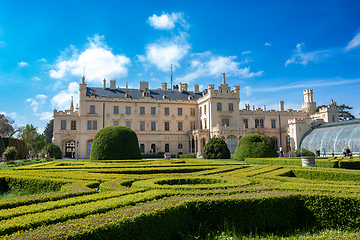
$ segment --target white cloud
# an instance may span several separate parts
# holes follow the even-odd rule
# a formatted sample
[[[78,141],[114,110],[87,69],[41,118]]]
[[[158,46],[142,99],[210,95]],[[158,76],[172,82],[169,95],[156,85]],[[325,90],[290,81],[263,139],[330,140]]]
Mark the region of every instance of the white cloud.
[[[252,52],[250,51],[245,51],[241,53],[244,55],[245,54],[250,54]]]
[[[71,46],[67,49],[59,56],[54,69],[50,70],[50,77],[57,79],[65,79],[69,76],[75,76],[80,78],[83,74],[84,66],[86,69],[86,79],[88,82],[100,84],[104,78],[113,79],[127,76],[127,67],[131,62],[129,58],[124,55],[113,54],[111,51],[112,49],[108,47],[104,41],[104,36],[100,36],[96,34],[92,38],[88,38],[89,44],[88,48],[84,51],[80,53],[74,46]]]
[[[328,57],[329,55],[329,51],[327,50],[319,50],[311,52],[305,52],[301,49],[306,45],[304,43],[300,43],[296,45],[296,50],[294,50],[294,53],[292,57],[286,61],[285,66],[287,66],[292,63],[306,65],[310,62],[318,62],[324,58]]]
[[[39,81],[42,80],[38,77],[34,77],[33,76],[32,81]]]
[[[271,46],[271,43],[266,42],[265,45],[266,46]]]
[[[180,23],[180,24],[183,28],[188,29],[189,27],[183,16],[183,13],[174,13],[170,14],[166,13],[162,13],[162,15],[161,16],[157,16],[155,13],[154,15],[149,17],[147,22],[153,27],[156,29],[161,30],[170,30],[174,28],[176,23]]]
[[[252,92],[251,86],[244,86],[246,87],[242,87],[241,91],[243,92],[245,96],[250,96]]]
[[[25,101],[31,104],[29,105],[32,106],[34,114],[42,120],[50,120],[52,117],[53,112],[40,112],[39,109],[41,107],[46,103],[48,98],[46,95],[42,94],[39,94],[34,97],[36,98],[30,98]]]
[[[184,58],[187,54],[190,48],[190,46],[186,39],[187,35],[183,33],[183,34],[177,36],[170,40],[162,40],[157,43],[148,44],[146,47],[146,56],[138,56],[138,60],[148,64],[154,65],[160,70],[165,71],[169,71],[171,61],[175,70],[176,67],[180,67],[179,61]]]
[[[345,49],[347,51],[357,48],[359,45],[360,47],[360,31],[348,44]]]
[[[64,90],[61,91],[52,98],[51,101],[52,106],[56,109],[61,110],[69,109],[71,101],[71,96],[75,97],[74,98],[74,107],[76,106],[76,102],[77,104],[79,99],[78,88],[79,86],[77,82],[72,82],[68,85],[68,89]]]
[[[176,79],[181,82],[186,82],[188,83],[198,78],[203,77],[217,76],[221,76],[221,73],[225,73],[229,76],[236,76],[244,78],[249,78],[257,76],[263,76],[263,71],[254,72],[250,72],[250,67],[246,67],[242,68],[240,67],[241,63],[235,61],[237,57],[235,56],[226,56],[228,57],[220,56],[213,56],[210,51],[200,54],[191,54],[195,58],[191,61],[191,65],[189,69],[191,72],[184,76]]]
[[[48,61],[44,58],[37,60],[40,62],[46,62]]]
[[[20,67],[25,67],[29,65],[27,62],[22,62],[24,61],[18,63],[19,68]]]

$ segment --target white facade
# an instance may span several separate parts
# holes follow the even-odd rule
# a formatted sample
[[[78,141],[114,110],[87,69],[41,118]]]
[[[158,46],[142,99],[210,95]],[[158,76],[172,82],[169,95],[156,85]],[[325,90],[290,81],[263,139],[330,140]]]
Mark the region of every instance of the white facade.
[[[245,109],[239,110],[240,96],[240,86],[234,86],[232,90],[227,84],[223,73],[223,81],[216,91],[214,84],[209,84],[207,89],[200,93],[198,84],[194,86],[194,91],[188,91],[188,84],[180,84],[171,90],[167,89],[167,84],[163,83],[160,89],[150,90],[147,82],[140,82],[139,89],[117,88],[114,80],[110,80],[110,88],[107,88],[105,78],[103,88],[93,88],[86,85],[84,77],[79,87],[80,94],[79,107],[74,112],[73,101],[69,110],[61,111],[54,110],[54,144],[59,145],[65,156],[71,157],[88,158],[91,148],[92,141],[97,131],[107,126],[118,125],[130,127],[136,132],[142,153],[161,152],[168,152],[172,154],[185,153],[194,153],[198,156],[202,155],[203,148],[210,137],[221,137],[225,139],[231,152],[235,151],[238,142],[241,137],[248,134],[258,134],[272,137],[275,141],[278,149],[281,145],[286,151],[288,147],[288,134],[291,138],[291,147],[297,147],[310,122],[315,119],[322,119],[326,122],[338,121],[338,108],[334,102],[317,112],[311,88],[304,91],[304,102],[301,110],[284,109],[284,101],[279,101],[279,110],[266,110],[266,106],[262,108],[257,108],[246,105]]]

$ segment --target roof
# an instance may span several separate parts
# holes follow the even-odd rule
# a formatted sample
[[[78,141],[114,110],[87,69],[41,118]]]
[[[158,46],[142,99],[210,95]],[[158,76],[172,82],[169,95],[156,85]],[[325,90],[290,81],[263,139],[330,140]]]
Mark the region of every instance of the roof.
[[[316,128],[329,127],[344,125],[359,124],[360,124],[360,119],[353,119],[355,120],[350,120],[337,122],[323,123],[316,127]]]
[[[144,90],[127,88],[119,88],[113,89],[107,88],[105,89],[97,87],[87,87],[86,95],[91,97],[92,93],[97,97],[120,98],[125,98],[126,93],[129,92],[130,97],[137,99],[144,98],[143,94]],[[202,97],[202,92],[196,93],[189,91],[183,91],[181,92],[177,90],[149,90],[151,99],[155,99],[162,100],[164,95],[166,94],[167,98],[171,100],[189,100],[189,96],[192,95],[194,100],[196,100]]]

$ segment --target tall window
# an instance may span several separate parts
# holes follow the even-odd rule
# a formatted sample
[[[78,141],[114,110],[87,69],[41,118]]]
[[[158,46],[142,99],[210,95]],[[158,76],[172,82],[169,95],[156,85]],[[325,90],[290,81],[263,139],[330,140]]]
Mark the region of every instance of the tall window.
[[[190,108],[190,114],[191,116],[195,116],[195,108]]]
[[[202,125],[202,121],[200,121],[199,124],[199,128],[202,129],[204,129],[201,127],[203,127]]]
[[[207,129],[207,119],[204,119],[204,129]]]
[[[145,145],[144,144],[140,144],[140,151],[142,154],[145,153]]]
[[[182,108],[178,108],[178,115],[182,115]]]
[[[217,110],[220,111],[222,110],[222,104],[221,103],[217,103]]]
[[[126,127],[131,128],[131,121],[126,121]]]
[[[113,124],[114,126],[118,126],[119,125],[119,121],[114,121]]]
[[[191,130],[195,130],[195,122],[191,122]]]
[[[260,119],[260,128],[264,128],[264,119]]]
[[[165,153],[171,152],[169,150],[169,144],[165,144]]]
[[[202,107],[199,107],[199,114],[201,117],[202,113]]]
[[[169,115],[169,108],[167,107],[164,108],[164,113],[165,115]]]
[[[93,122],[93,130],[97,130],[97,121],[95,119]]]
[[[119,106],[114,106],[114,114],[119,114]]]
[[[230,135],[227,139],[227,145],[229,149],[231,154],[233,154],[235,152],[237,145],[237,139],[236,137],[231,135],[231,137]]]
[[[93,140],[89,140],[87,143],[87,156],[90,156],[92,144]]]
[[[151,153],[156,153],[156,145],[155,144],[151,144]]]
[[[169,131],[169,122],[165,122],[164,125],[165,131]]]
[[[87,130],[91,130],[92,122],[93,121],[89,120],[87,122]]]
[[[95,113],[95,105],[91,105],[90,108],[90,113]]]
[[[140,113],[141,115],[145,114],[145,107],[140,107]]]
[[[259,119],[255,119],[255,128],[259,128]]]
[[[151,130],[154,131],[156,130],[156,122],[151,122]]]
[[[183,153],[183,145],[182,144],[178,144],[178,153],[181,154]]]
[[[178,131],[182,131],[183,129],[183,127],[182,122],[178,122]]]
[[[71,130],[76,130],[76,121],[72,120],[71,123]]]
[[[206,115],[207,108],[205,104],[204,107],[204,115]]]
[[[276,122],[273,118],[271,121],[271,128],[276,128]]]
[[[151,114],[154,115],[156,114],[156,108],[155,107],[151,107]]]
[[[248,119],[243,119],[243,121],[245,128],[248,128]]]
[[[61,130],[66,130],[66,120],[61,120]]]
[[[222,121],[222,126],[229,126],[229,118],[223,118]]]
[[[130,106],[126,106],[126,114],[131,114],[131,107]]]
[[[144,121],[140,121],[140,131],[144,131],[145,129],[145,122]]]
[[[233,111],[233,103],[229,103],[229,111]]]

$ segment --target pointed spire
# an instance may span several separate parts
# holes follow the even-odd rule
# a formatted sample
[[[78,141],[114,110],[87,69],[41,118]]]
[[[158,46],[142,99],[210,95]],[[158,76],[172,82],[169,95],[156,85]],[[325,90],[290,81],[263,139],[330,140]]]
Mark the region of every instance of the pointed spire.
[[[74,109],[73,100],[73,96],[71,96],[71,101],[70,110],[73,111]]]
[[[85,84],[85,66],[83,70],[82,84]]]
[[[173,75],[172,66],[172,58],[171,60],[171,86],[170,90],[174,89],[173,88],[173,84],[172,86],[173,82],[172,84],[173,80],[173,76],[172,75]]]
[[[128,79],[126,77],[126,89],[128,89]]]

